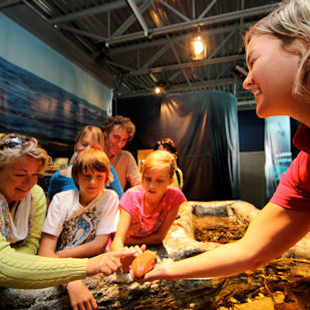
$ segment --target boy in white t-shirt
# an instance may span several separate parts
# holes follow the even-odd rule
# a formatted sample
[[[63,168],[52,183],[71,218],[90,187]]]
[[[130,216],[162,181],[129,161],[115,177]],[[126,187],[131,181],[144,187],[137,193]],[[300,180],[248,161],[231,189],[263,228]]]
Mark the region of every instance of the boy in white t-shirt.
[[[118,195],[112,190],[104,189],[105,184],[111,180],[110,167],[109,159],[103,151],[92,148],[89,148],[79,153],[73,164],[72,171],[72,177],[79,190],[70,190],[58,193],[53,198],[49,207],[48,212],[43,229],[43,233],[39,250],[39,255],[51,257],[69,257],[76,258],[91,257],[102,253],[106,247],[111,235],[115,232],[119,218],[118,203]],[[84,309],[97,308],[96,301],[85,285],[80,281],[72,281],[66,285],[70,300],[73,309]]]

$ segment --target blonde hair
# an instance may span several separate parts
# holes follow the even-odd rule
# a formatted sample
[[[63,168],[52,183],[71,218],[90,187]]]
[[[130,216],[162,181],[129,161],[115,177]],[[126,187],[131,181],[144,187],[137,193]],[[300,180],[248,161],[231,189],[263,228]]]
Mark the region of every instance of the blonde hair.
[[[310,0],[288,0],[279,5],[279,7],[249,29],[246,34],[244,39],[246,48],[254,35],[261,35],[265,34],[272,35],[281,40],[283,49],[294,54],[300,55],[301,58],[298,70],[296,74],[292,92],[296,96],[307,96],[310,100],[310,19]],[[293,44],[297,41],[304,43],[302,44]]]
[[[95,142],[103,148],[104,142],[104,136],[100,128],[95,126],[88,125],[84,127],[78,134],[75,141],[74,151],[76,152],[78,147],[78,145],[82,140],[86,134],[90,132],[92,135],[94,142]]]
[[[25,135],[15,133],[11,133],[5,135],[0,138],[0,169],[14,162],[18,158],[24,156],[29,156],[39,160],[39,174],[43,174],[48,163],[51,162],[51,158],[44,149],[40,147],[36,138]]]
[[[169,168],[169,176],[171,179],[174,175],[176,168],[176,161],[175,156],[174,156],[170,153],[166,151],[160,150],[156,150],[148,155],[145,160],[143,164],[142,171],[142,177],[146,171],[151,170],[151,171],[159,169],[166,167]]]
[[[113,181],[113,177],[110,171],[110,162],[106,154],[102,151],[97,149],[91,148],[87,148],[78,154],[73,163],[72,170],[72,177],[77,187],[79,187],[79,174],[84,173],[90,170],[92,171],[107,172],[107,177],[106,184]]]

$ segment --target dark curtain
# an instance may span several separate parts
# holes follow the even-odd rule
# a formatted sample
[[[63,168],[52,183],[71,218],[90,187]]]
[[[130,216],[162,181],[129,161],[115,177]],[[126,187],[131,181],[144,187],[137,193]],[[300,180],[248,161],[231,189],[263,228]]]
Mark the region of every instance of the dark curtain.
[[[179,150],[179,165],[184,174],[184,192],[189,200],[200,200],[204,201],[213,200],[238,199],[240,195],[239,180],[239,145],[237,111],[237,99],[229,93],[218,91],[200,91],[162,97],[153,96],[119,99],[115,102],[113,114],[119,114],[129,117],[136,124],[137,132],[132,142],[126,146],[136,157],[138,149],[145,149],[152,148],[158,139],[169,137],[174,140]]]

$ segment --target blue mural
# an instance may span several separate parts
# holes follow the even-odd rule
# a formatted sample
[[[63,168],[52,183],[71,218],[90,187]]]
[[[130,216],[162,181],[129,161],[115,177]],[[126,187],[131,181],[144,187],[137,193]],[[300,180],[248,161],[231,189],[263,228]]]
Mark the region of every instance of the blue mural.
[[[103,120],[106,115],[106,111],[49,82],[11,63],[0,57],[0,128],[6,132],[13,132],[26,133],[35,137],[67,142],[72,142],[81,128],[86,125],[100,126]]]

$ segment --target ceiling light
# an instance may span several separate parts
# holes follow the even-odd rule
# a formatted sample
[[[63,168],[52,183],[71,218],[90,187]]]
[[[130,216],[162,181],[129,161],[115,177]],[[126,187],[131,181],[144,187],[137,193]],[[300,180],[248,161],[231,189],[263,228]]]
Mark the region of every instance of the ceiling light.
[[[201,60],[206,58],[206,43],[200,33],[199,32],[191,42],[191,58],[194,60]]]
[[[156,86],[154,89],[154,93],[157,95],[159,95],[163,93],[163,87],[159,86]]]
[[[159,80],[155,85],[153,89],[153,92],[157,95],[162,95],[166,93],[166,89],[167,89],[169,83],[165,80]]]

